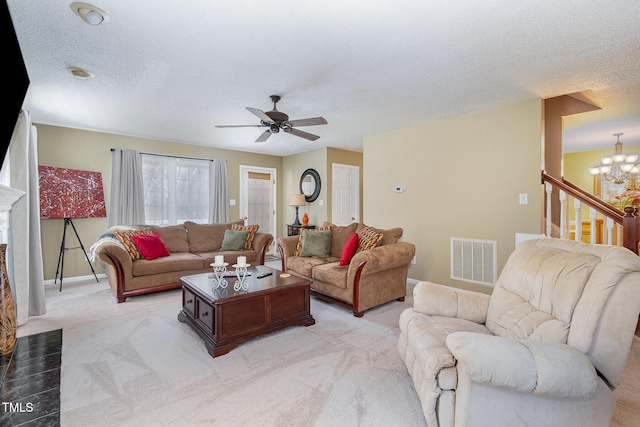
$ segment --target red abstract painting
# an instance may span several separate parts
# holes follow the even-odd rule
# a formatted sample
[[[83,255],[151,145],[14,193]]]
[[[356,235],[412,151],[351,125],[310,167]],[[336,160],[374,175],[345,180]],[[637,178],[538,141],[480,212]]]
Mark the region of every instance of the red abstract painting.
[[[46,166],[39,166],[40,206],[40,217],[44,219],[63,218],[89,218],[106,217],[106,211],[104,193],[101,173],[88,171]]]

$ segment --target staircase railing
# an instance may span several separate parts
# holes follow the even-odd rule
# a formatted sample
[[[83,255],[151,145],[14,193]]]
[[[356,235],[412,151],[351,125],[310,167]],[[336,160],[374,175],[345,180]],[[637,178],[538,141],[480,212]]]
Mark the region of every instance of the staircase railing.
[[[573,238],[578,241],[587,241],[593,243],[621,245],[640,255],[640,219],[638,207],[625,207],[624,212],[564,179],[559,180],[542,171],[541,181],[545,188],[545,221],[546,235],[561,238],[571,238],[570,205],[573,200],[574,217]],[[582,208],[589,210],[589,220],[583,221]],[[554,205],[559,207],[559,213],[554,223],[553,212]],[[588,230],[589,235],[583,237],[583,230]],[[557,201],[553,198],[557,196]],[[554,187],[557,191],[553,191]]]

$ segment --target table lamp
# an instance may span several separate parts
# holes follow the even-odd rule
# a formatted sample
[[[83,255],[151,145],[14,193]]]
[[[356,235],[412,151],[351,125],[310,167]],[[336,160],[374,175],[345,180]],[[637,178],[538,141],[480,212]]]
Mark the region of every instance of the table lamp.
[[[295,207],[296,214],[295,219],[293,225],[301,225],[298,215],[298,211],[300,206],[302,206],[306,204],[305,195],[303,194],[291,194],[290,197],[289,201],[289,205]]]

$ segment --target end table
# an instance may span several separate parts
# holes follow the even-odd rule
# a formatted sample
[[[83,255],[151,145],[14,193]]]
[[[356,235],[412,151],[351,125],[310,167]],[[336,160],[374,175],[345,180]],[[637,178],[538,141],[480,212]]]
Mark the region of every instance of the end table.
[[[292,236],[299,235],[301,229],[314,229],[317,227],[314,225],[306,225],[308,226],[298,225],[288,224],[287,227],[287,234],[288,236]]]

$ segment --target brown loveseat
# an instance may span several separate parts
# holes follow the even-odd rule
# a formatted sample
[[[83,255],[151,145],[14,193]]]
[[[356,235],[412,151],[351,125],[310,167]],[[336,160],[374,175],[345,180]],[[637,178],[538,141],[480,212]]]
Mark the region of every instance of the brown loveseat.
[[[303,230],[303,235],[277,238],[277,246],[282,262],[282,270],[312,280],[311,291],[315,296],[351,309],[356,317],[361,317],[366,310],[394,300],[403,301],[406,295],[406,284],[409,266],[415,253],[415,245],[400,241],[403,233],[402,227],[385,230],[375,229],[357,222],[346,226],[339,226],[326,222],[321,228],[330,230],[330,245],[329,256],[323,258],[297,255],[301,251],[298,245],[305,233],[313,231]],[[367,230],[373,230],[382,235],[382,239],[374,248],[357,252],[347,265],[341,266],[339,262],[346,243],[355,232],[361,235]]]
[[[238,256],[245,256],[247,263],[254,265],[263,265],[266,251],[273,240],[272,234],[256,232],[250,247],[244,250],[222,251],[221,248],[226,229],[231,231],[232,225],[242,226],[244,221],[240,220],[232,223],[214,224],[199,224],[188,221],[182,224],[172,226],[118,226],[112,227],[98,239],[91,249],[92,261],[96,259],[106,264],[109,283],[119,303],[125,301],[127,297],[172,289],[181,288],[180,277],[195,274],[212,271],[210,264],[214,262],[216,255],[223,255],[226,263],[234,264]],[[134,260],[121,241],[116,235],[116,231],[140,229],[144,227],[150,227],[152,232],[157,232],[167,247],[169,255],[150,260],[143,259]]]

